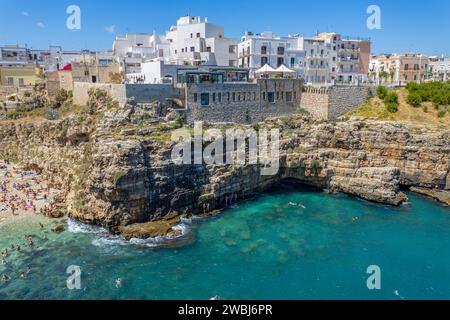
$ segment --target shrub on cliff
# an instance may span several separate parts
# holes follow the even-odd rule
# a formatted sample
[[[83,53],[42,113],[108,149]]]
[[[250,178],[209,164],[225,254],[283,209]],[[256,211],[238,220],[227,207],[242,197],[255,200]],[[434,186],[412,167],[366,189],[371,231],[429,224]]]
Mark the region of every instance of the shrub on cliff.
[[[388,89],[384,86],[379,86],[377,89],[377,95],[382,101],[385,98],[388,93]]]
[[[399,112],[398,111],[398,104],[392,102],[387,104],[386,103],[386,108],[388,112],[393,113]]]
[[[417,93],[414,92],[409,94],[407,100],[408,104],[409,104],[414,107],[418,107],[422,104],[422,100],[421,96]]]
[[[388,104],[393,103],[397,105],[398,105],[398,95],[397,93],[393,91],[389,91],[383,100],[384,100],[385,104]]]
[[[434,106],[437,108],[437,107],[447,105],[447,95],[442,92],[438,92],[434,94],[431,100]]]

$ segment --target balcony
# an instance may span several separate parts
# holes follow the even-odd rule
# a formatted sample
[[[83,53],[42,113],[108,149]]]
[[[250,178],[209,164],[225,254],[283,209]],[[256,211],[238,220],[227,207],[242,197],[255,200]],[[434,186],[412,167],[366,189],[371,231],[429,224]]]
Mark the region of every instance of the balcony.
[[[359,57],[338,57],[337,61],[342,62],[353,62],[353,63],[361,61]]]
[[[361,50],[360,48],[356,48],[348,47],[342,48],[342,47],[337,50],[340,52],[360,52]]]

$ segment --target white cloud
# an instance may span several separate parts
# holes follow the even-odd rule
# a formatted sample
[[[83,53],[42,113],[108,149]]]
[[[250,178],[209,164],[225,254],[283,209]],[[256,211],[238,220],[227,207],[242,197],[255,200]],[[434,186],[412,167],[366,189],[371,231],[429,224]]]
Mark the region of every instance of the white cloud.
[[[29,15],[30,14],[26,11],[22,11],[21,14],[23,16],[28,17]]]
[[[115,33],[115,25],[110,25],[112,26],[105,27],[104,30],[109,33]]]
[[[37,27],[41,28],[45,28],[45,26],[43,22],[39,22],[35,25],[37,25]]]

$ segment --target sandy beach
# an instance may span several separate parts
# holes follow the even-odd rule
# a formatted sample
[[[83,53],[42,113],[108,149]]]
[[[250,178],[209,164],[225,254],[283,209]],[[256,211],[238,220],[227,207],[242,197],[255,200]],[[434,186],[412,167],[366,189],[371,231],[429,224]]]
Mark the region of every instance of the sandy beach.
[[[27,215],[39,214],[48,215],[52,212],[54,199],[57,195],[57,191],[50,188],[42,177],[38,172],[27,170],[6,160],[0,160],[0,224],[7,219]]]

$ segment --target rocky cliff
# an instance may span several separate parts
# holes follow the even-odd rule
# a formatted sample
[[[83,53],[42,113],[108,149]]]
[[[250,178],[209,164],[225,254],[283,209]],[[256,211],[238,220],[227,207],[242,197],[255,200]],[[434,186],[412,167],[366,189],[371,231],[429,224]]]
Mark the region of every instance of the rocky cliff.
[[[174,165],[170,159],[173,146],[169,139],[171,131],[179,125],[178,121],[162,122],[148,110],[130,104],[125,107],[112,110],[105,110],[96,114],[82,113],[53,121],[16,122],[0,123],[0,157],[9,158],[20,163],[38,165],[50,181],[64,191],[70,216],[85,222],[99,224],[124,233],[136,233],[136,224],[157,220],[166,221],[177,221],[173,217],[174,213],[201,213],[222,208],[229,196],[244,199],[285,179],[290,179],[331,192],[342,192],[373,201],[395,205],[399,204],[406,199],[400,190],[401,186],[446,192],[450,191],[450,143],[450,131],[437,128],[419,128],[404,124],[353,119],[331,123],[315,123],[305,116],[295,116],[288,119],[274,119],[259,125],[269,128],[278,128],[282,131],[280,170],[277,175],[263,177],[260,166]]]

